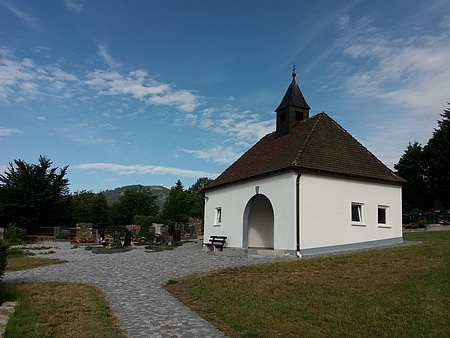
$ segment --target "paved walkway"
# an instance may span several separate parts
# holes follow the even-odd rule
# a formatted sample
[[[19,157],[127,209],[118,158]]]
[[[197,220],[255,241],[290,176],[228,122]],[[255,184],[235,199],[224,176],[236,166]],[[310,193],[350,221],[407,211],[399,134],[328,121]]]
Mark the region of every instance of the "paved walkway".
[[[285,260],[290,258],[284,257],[238,256],[231,256],[220,254],[211,254],[203,252],[200,243],[188,243],[172,251],[156,252],[148,252],[142,247],[135,247],[132,251],[119,254],[95,254],[82,248],[71,249],[69,243],[60,243],[46,242],[35,246],[45,245],[53,247],[47,250],[35,251],[42,253],[52,250],[56,253],[41,255],[47,258],[58,258],[71,261],[64,264],[47,266],[34,269],[5,273],[2,281],[17,283],[23,282],[64,281],[89,283],[98,285],[106,294],[116,314],[122,322],[130,337],[224,337],[225,335],[168,294],[160,285],[165,281],[187,275],[235,266],[254,264],[271,261]]]

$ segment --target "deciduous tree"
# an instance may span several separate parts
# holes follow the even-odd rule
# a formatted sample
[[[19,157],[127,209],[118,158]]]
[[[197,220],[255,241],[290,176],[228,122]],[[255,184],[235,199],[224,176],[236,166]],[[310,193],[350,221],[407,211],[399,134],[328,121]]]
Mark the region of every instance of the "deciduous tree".
[[[109,224],[109,207],[105,195],[102,193],[96,194],[91,191],[84,191],[72,193],[70,200],[71,200],[73,225],[77,223],[92,223],[98,227],[105,226]]]
[[[133,219],[136,215],[156,217],[159,211],[159,209],[156,203],[156,196],[152,195],[151,191],[144,189],[139,191],[135,189],[127,189],[124,193],[114,205],[112,208],[114,223],[118,225],[125,225],[133,223]]]

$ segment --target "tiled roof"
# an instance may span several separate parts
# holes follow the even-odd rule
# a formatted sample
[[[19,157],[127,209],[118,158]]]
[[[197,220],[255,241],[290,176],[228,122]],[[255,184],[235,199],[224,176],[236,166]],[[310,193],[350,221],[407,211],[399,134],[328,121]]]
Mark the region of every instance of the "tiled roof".
[[[215,180],[205,187],[206,190],[268,175],[287,170],[295,170],[343,176],[401,184],[405,182],[402,178],[395,174],[346,131],[325,113],[321,113],[297,123],[288,134],[277,138],[275,132],[269,134],[264,137],[245,153]]]

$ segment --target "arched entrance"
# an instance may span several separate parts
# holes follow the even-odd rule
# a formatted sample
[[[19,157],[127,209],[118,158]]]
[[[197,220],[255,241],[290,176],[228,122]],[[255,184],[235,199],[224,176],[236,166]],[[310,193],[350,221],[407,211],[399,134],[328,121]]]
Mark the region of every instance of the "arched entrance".
[[[250,199],[244,211],[243,230],[243,248],[259,248],[274,249],[274,215],[272,206],[270,200],[265,196],[261,194],[257,194]]]

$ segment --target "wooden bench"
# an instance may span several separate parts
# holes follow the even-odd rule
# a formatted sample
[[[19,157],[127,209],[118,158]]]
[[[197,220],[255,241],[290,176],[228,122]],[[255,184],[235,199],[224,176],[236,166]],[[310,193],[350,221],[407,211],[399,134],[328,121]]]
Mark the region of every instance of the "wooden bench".
[[[227,236],[216,236],[212,235],[214,236],[210,236],[209,241],[210,242],[204,243],[206,247],[206,251],[209,252],[222,251],[225,244],[226,244]]]

